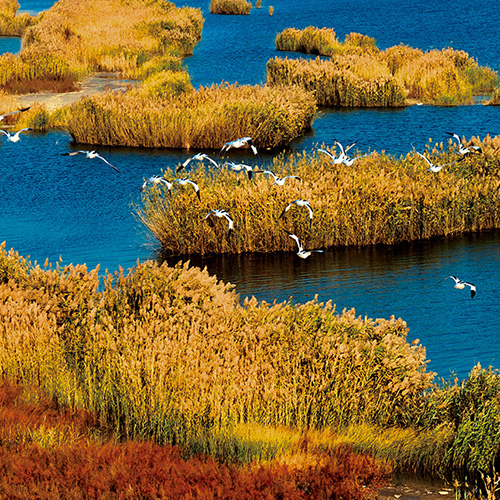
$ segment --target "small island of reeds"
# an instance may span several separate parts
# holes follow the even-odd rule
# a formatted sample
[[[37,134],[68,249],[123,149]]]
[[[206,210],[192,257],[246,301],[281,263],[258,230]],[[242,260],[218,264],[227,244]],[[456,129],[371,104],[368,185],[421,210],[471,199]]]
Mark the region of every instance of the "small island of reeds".
[[[219,14],[242,15],[247,15],[251,12],[252,5],[249,1],[245,0],[211,0],[210,2],[209,9],[211,14]]]
[[[314,60],[278,58],[269,61],[267,67],[267,83],[271,85],[297,84],[314,93],[319,105],[361,107],[386,106],[401,106],[415,101],[441,105],[457,105],[471,103],[475,94],[491,94],[499,82],[498,74],[490,68],[481,66],[464,51],[450,49],[422,51],[405,45],[400,45],[381,50],[377,48],[375,39],[356,33],[347,34],[344,42],[339,42],[333,29],[308,27],[303,30],[288,28],[276,36],[277,50],[301,52],[329,57]]]
[[[334,164],[329,156],[319,151],[276,156],[271,166],[254,165],[254,171],[270,169],[279,177],[294,175],[300,179],[290,179],[282,186],[276,185],[270,175],[254,172],[252,179],[223,166],[224,158],[220,162],[221,168],[194,169],[189,177],[199,185],[201,200],[196,199],[193,191],[176,188],[169,190],[153,186],[144,191],[142,205],[137,207],[140,217],[158,240],[165,254],[195,254],[291,251],[296,247],[285,231],[295,233],[308,248],[328,248],[398,243],[500,227],[499,190],[500,181],[497,152],[498,138],[480,140],[476,138],[469,142],[481,145],[484,152],[459,161],[456,145],[450,142],[429,147],[424,154],[436,164],[453,163],[437,173],[429,172],[427,162],[411,150],[405,157],[395,158],[384,153],[372,152],[349,167],[343,164]],[[210,225],[202,219],[214,208],[225,209],[235,222],[230,238],[225,237],[227,227],[223,224]],[[290,210],[282,216],[287,205],[297,199],[308,200],[314,213],[311,221],[307,210]],[[171,182],[175,175],[168,171],[163,174]],[[338,154],[338,147],[331,146],[330,152]]]
[[[190,54],[201,36],[203,20],[200,10],[186,7],[178,8],[172,3],[162,0],[145,1],[137,0],[123,2],[116,0],[106,0],[101,2],[66,0],[60,0],[50,9],[37,17],[36,23],[25,30],[22,37],[22,48],[18,56],[8,53],[0,56],[0,88],[11,93],[38,92],[42,90],[61,91],[74,90],[77,83],[83,76],[95,72],[117,72],[129,78],[143,78],[151,73],[171,68],[173,61]]]

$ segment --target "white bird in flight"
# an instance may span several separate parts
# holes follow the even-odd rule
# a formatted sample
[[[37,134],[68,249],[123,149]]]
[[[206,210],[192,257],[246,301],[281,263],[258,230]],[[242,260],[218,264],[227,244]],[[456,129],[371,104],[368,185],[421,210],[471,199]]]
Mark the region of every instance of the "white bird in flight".
[[[285,230],[286,233],[296,242],[298,247],[298,251],[297,254],[300,258],[305,259],[310,256],[313,252],[322,253],[325,251],[318,249],[306,251],[302,246],[299,239],[296,235]]]
[[[313,211],[312,209],[309,201],[300,199],[297,199],[292,202],[286,206],[286,207],[281,214],[279,218],[280,220],[290,208],[295,205],[299,207],[306,207],[309,212],[309,217],[311,225],[312,223],[313,215]]]
[[[203,162],[201,161],[207,160],[211,163],[217,168],[219,167],[218,163],[210,157],[204,153],[197,153],[197,154],[189,158],[182,163],[182,165],[178,166],[176,170],[176,173],[180,171],[184,168],[188,166],[191,161],[198,161]]]
[[[149,177],[143,184],[141,188],[141,192],[144,190],[148,183],[151,183],[157,185],[161,184],[165,184],[167,187],[169,191],[170,191],[173,185],[173,184],[166,180],[164,177],[156,175],[152,175],[154,176]]]
[[[20,113],[24,112],[30,109],[30,106],[26,107],[21,109],[6,113],[0,115],[0,121],[2,121],[5,117]]]
[[[223,146],[221,150],[221,153],[226,152],[231,148],[240,148],[245,146],[249,146],[254,154],[257,155],[258,153],[257,149],[254,145],[251,138],[249,137],[244,137],[232,141],[226,142]]]
[[[295,179],[301,181],[301,178],[297,176],[293,175],[286,176],[282,178],[278,177],[275,173],[269,170],[263,170],[256,173],[261,173],[271,175],[274,179],[274,185],[276,185],[283,186],[285,183],[287,179]]]
[[[447,132],[445,133],[449,135],[456,139],[458,146],[458,153],[462,155],[466,155],[471,153],[473,152],[477,152],[482,153],[482,151],[481,147],[473,145],[469,147],[465,147],[462,143],[462,142],[458,134],[451,132]]]
[[[213,215],[219,218],[226,218],[228,222],[228,238],[230,235],[234,224],[232,219],[227,211],[222,210],[218,209],[213,209],[215,210],[212,210],[205,216],[203,220],[208,220],[213,226],[213,222],[208,218]]]
[[[228,165],[230,169],[231,170],[237,172],[246,171],[246,172],[249,179],[250,181],[254,172],[253,167],[249,165],[243,164],[244,163],[237,164],[233,162],[225,162],[224,166]]]
[[[80,150],[80,151],[62,153],[63,156],[73,156],[79,154],[85,154],[87,158],[91,159],[98,158],[113,168],[116,172],[120,173],[121,172],[117,168],[104,158],[95,151]]]
[[[199,200],[201,201],[201,198],[199,186],[188,178],[184,178],[182,179],[175,179],[172,183],[172,185],[177,183],[182,186],[185,186],[189,184],[192,185],[197,195]]]
[[[457,162],[458,161],[455,161],[448,163],[440,165],[437,165],[433,163],[426,157],[424,155],[417,151],[415,151],[416,153],[426,161],[429,166],[428,172],[429,171],[436,173],[439,172],[442,168],[453,164]]]
[[[471,295],[471,299],[475,297],[476,291],[476,286],[473,284],[462,280],[455,276],[451,275],[444,278],[437,283],[439,283],[445,280],[446,279],[453,279],[455,282],[454,288],[460,289],[464,289],[466,286],[470,287]]]
[[[1,132],[6,135],[7,140],[14,143],[18,142],[20,139],[20,133],[27,131],[32,130],[32,128],[24,128],[11,135],[8,131],[2,130],[0,130],[0,132]]]

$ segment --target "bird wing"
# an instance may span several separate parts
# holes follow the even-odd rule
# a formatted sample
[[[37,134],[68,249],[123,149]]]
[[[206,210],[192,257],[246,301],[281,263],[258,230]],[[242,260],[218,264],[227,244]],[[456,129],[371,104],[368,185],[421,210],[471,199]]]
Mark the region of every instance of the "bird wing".
[[[28,106],[28,107],[13,111],[6,113],[0,115],[0,121],[3,120],[4,117],[20,113],[26,111],[30,109],[30,106]]]
[[[416,151],[415,152],[427,162],[430,167],[434,166],[431,161],[422,154],[420,152]]]
[[[298,251],[301,252],[303,251],[303,248],[298,237],[294,234],[287,231],[286,231],[289,236],[295,241],[298,247]]]
[[[335,159],[336,158],[335,155],[334,155],[328,151],[323,149],[318,149],[317,151],[325,154],[331,158],[331,159]]]
[[[458,135],[458,134],[451,132],[447,132],[445,133],[451,136],[455,139],[457,140],[458,144],[461,144],[461,141]]]
[[[204,154],[203,157],[204,158],[211,162],[214,166],[218,168],[219,166],[219,165],[215,160],[208,156],[209,155]]]
[[[119,173],[122,173],[117,168],[104,158],[98,154],[95,156],[100,159],[110,166],[116,171]]]
[[[357,144],[358,140],[356,140],[356,141],[352,143],[348,146],[345,149],[345,153],[346,153],[353,147]]]

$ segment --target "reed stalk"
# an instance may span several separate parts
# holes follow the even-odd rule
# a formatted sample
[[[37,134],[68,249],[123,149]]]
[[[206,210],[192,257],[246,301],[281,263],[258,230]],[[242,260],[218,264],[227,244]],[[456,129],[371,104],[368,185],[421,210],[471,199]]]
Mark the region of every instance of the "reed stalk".
[[[310,127],[317,107],[311,95],[297,87],[272,88],[256,86],[221,85],[180,93],[176,82],[168,98],[160,97],[152,100],[147,88],[121,95],[105,94],[81,100],[69,109],[68,130],[77,143],[120,145],[143,147],[219,149],[231,138],[250,136],[258,148],[274,148],[287,145]],[[188,85],[187,80],[181,80],[184,90]]]

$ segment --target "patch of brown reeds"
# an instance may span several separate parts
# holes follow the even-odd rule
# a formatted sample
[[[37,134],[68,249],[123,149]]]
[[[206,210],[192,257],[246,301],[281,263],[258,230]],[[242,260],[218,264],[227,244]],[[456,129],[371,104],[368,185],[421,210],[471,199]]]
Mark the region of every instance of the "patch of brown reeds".
[[[183,458],[180,449],[172,446],[160,446],[147,441],[127,441],[119,443],[96,426],[96,420],[87,412],[62,406],[35,387],[28,388],[4,379],[0,384],[0,496],[7,498],[43,498],[48,499],[71,498],[207,498],[248,499],[261,498],[316,499],[329,492],[328,498],[358,499],[369,498],[387,478],[388,467],[364,455],[354,453],[348,446],[340,446],[326,453],[303,439],[294,457],[308,457],[304,460],[286,464],[276,461],[271,463],[242,467],[219,463],[208,457]]]
[[[476,367],[466,382],[437,386],[425,368],[425,351],[417,342],[407,343],[407,328],[402,320],[373,320],[357,318],[354,311],[337,314],[330,304],[307,303],[302,305],[258,303],[253,297],[240,303],[231,286],[186,263],[170,267],[149,262],[140,264],[125,277],[122,271],[99,277],[98,269],[88,272],[85,266],[40,267],[3,247],[0,256],[0,376],[38,389],[22,393],[16,385],[0,385],[0,469],[0,487],[21,488],[20,482],[9,483],[11,477],[34,478],[36,488],[47,488],[47,483],[83,484],[103,495],[111,488],[167,487],[176,491],[176,484],[204,483],[207,474],[211,488],[229,485],[246,499],[248,481],[264,490],[283,492],[283,482],[313,498],[326,488],[345,498],[370,490],[387,470],[368,458],[353,455],[349,447],[391,462],[397,471],[455,477],[491,478],[498,452],[499,372]],[[179,450],[162,447],[161,443],[183,445],[182,457],[199,457],[186,463],[179,461]],[[200,453],[232,466],[223,469],[210,459],[199,459]],[[168,482],[173,467],[187,480],[174,475],[174,486]],[[234,466],[255,462],[249,470]],[[122,437],[119,445],[110,438],[111,434]],[[1,409],[13,403],[17,409]],[[96,462],[102,469],[99,475],[95,470]],[[192,475],[193,467],[201,473]]]
[[[290,28],[277,35],[275,44],[279,50],[289,50],[331,56],[330,60],[300,61],[276,58],[267,63],[268,84],[299,84],[315,92],[320,105],[337,106],[396,106],[404,104],[405,98],[434,104],[451,105],[470,103],[474,95],[491,93],[499,81],[498,73],[487,67],[482,67],[464,51],[450,49],[423,51],[403,45],[395,46],[382,51],[376,47],[374,39],[354,32],[346,36],[344,43],[338,42],[332,29],[307,27],[303,31]],[[365,102],[345,96],[366,92],[367,85],[376,88]],[[399,87],[399,99],[395,99],[389,95],[395,91],[387,86],[380,88],[380,83],[393,78],[395,86]]]
[[[249,1],[245,0],[211,0],[209,5],[210,13],[215,14],[243,15],[247,15],[251,12],[252,5]]]
[[[224,169],[194,171],[190,176],[200,187],[201,201],[193,201],[191,193],[174,189],[169,194],[155,188],[144,191],[143,205],[137,210],[142,220],[161,244],[165,254],[193,254],[290,251],[296,246],[283,229],[295,232],[308,248],[327,248],[381,244],[390,244],[500,227],[498,161],[496,150],[497,138],[480,140],[476,138],[467,142],[482,145],[485,154],[474,156],[445,168],[436,175],[427,170],[428,165],[413,152],[399,159],[375,152],[350,166],[332,164],[327,156],[320,153],[298,154],[275,158],[271,168],[278,176],[297,175],[302,181],[289,181],[283,186],[277,186],[264,175],[254,175],[251,181]],[[223,207],[234,220],[234,228],[230,238],[221,237],[222,226],[211,226],[202,220],[214,206]],[[457,159],[456,147],[448,141],[448,150],[439,145],[424,153],[436,163],[447,163]],[[310,201],[314,216],[310,226],[307,211],[294,210],[279,219],[285,207],[296,198]],[[164,173],[167,179],[172,180],[172,174]]]
[[[104,276],[104,291],[98,291],[100,281],[97,269],[87,273],[85,266],[68,266],[60,270],[35,268],[12,251],[0,255],[0,366],[3,376],[17,377],[26,383],[35,382],[64,403],[88,409],[119,435],[132,437],[147,436],[161,442],[188,444],[200,439],[209,442],[242,422],[315,428],[342,425],[359,419],[380,424],[417,421],[424,390],[430,386],[434,374],[425,372],[425,350],[417,343],[406,342],[407,328],[402,320],[373,320],[357,318],[354,311],[337,314],[331,304],[310,303],[299,306],[259,303],[253,299],[240,304],[230,285],[219,283],[205,271],[182,264],[173,268],[150,263],[141,264],[126,276],[122,274]]]
[[[168,98],[153,99],[142,90],[119,95],[109,93],[81,100],[69,109],[68,130],[77,143],[84,143],[149,147],[219,149],[231,138],[251,136],[257,147],[272,148],[289,144],[311,126],[316,110],[314,99],[309,93],[297,87],[283,87],[241,86],[224,84],[182,93]],[[181,80],[181,85],[187,85],[186,80]]]

